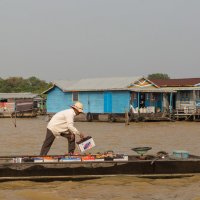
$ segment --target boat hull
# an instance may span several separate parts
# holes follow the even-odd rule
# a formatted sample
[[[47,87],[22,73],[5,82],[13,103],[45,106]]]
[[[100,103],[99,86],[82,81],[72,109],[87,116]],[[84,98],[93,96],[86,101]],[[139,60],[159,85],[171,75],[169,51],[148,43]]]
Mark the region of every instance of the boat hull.
[[[39,163],[4,163],[0,164],[0,179],[4,179],[6,178],[13,179],[11,178],[17,179],[29,177],[30,178],[39,177],[43,178],[52,177],[65,177],[69,176],[73,177],[78,176],[95,176],[118,175],[155,175],[164,174],[168,175],[183,174],[191,174],[200,173],[200,160],[194,159],[186,160],[182,159],[180,160],[158,160],[154,161],[150,160],[122,161],[109,161],[97,162],[93,161],[77,162],[73,162]]]

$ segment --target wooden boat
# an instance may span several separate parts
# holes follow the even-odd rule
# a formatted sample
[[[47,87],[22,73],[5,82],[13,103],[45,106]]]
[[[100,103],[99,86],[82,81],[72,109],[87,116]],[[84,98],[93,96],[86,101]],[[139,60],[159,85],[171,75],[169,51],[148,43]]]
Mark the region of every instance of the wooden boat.
[[[164,174],[169,176],[174,175],[182,174],[183,175],[200,173],[200,156],[190,155],[186,158],[180,158],[172,156],[164,155],[158,156],[148,155],[144,156],[130,155],[121,155],[117,157],[107,156],[108,157],[103,157],[95,155],[79,155],[75,156],[63,155],[64,156],[56,155],[47,157],[29,156],[0,156],[0,180],[16,180],[27,179],[31,180],[38,179],[56,179],[60,178],[69,177],[90,176],[88,177],[115,175],[135,175],[133,176],[163,175]]]

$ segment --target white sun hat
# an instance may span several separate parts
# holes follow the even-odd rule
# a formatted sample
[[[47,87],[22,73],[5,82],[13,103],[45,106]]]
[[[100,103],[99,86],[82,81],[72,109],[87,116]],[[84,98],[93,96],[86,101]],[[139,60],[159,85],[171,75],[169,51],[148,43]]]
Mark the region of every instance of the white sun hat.
[[[83,104],[81,102],[77,102],[73,105],[70,106],[78,111],[78,112],[83,113]]]

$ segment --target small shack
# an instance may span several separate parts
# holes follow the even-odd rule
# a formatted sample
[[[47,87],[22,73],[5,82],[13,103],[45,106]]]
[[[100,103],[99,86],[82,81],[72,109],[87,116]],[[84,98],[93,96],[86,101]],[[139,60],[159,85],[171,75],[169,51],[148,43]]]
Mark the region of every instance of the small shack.
[[[16,117],[29,116],[36,116],[36,112],[37,108],[35,107],[34,106],[34,100],[37,96],[38,98],[38,94],[28,93],[0,93],[0,117],[9,117],[14,115],[15,114],[18,116]]]

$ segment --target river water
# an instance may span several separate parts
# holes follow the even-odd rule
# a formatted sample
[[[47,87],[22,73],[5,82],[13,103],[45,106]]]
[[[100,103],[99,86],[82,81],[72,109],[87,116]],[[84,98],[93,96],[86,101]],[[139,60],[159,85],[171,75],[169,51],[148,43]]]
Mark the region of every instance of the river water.
[[[12,181],[0,183],[0,200],[29,200],[43,200],[47,199],[68,200],[103,200],[111,199],[115,200],[126,199],[142,200],[140,199],[155,200],[167,199],[194,200],[200,200],[200,175],[179,178],[146,178],[127,176],[100,177],[95,179],[79,180],[74,179],[66,181],[36,182],[32,181]],[[91,153],[102,152],[108,150],[112,150],[116,153],[136,154],[130,148],[141,146],[148,146],[152,147],[148,154],[154,154],[159,151],[163,150],[171,154],[175,150],[185,150],[190,152],[191,154],[200,155],[200,122],[155,122],[133,123],[127,126],[123,123],[85,122],[75,122],[76,127],[86,135],[91,135],[94,139],[97,146],[90,151]],[[28,154],[35,155],[39,154],[46,132],[47,123],[42,116],[37,118],[17,119],[17,125],[15,128],[11,119],[0,119],[0,155],[24,155]],[[63,138],[57,138],[51,149],[50,154],[64,154],[67,150],[67,141]]]

